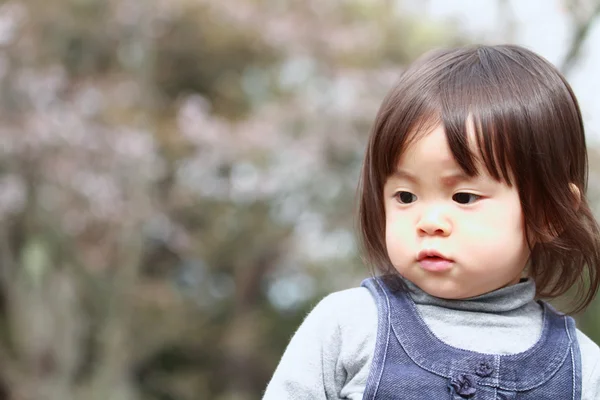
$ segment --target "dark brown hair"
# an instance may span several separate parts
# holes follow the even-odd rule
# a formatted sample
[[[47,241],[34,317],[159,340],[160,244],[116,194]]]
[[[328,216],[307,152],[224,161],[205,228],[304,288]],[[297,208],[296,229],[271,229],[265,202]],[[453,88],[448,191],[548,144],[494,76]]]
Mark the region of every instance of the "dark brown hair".
[[[384,99],[374,122],[366,151],[359,187],[359,233],[367,263],[385,275],[397,274],[387,255],[385,240],[385,213],[383,201],[383,186],[395,169],[400,156],[409,143],[441,123],[445,129],[450,149],[457,163],[470,176],[478,175],[477,160],[479,156],[492,178],[516,186],[519,194],[526,227],[525,232],[532,247],[528,273],[536,282],[538,296],[551,298],[561,295],[578,283],[585,289],[578,292],[573,311],[584,309],[593,299],[600,285],[600,249],[599,228],[585,197],[588,166],[583,124],[579,106],[571,88],[559,71],[545,59],[522,47],[511,45],[479,46],[437,51],[427,54],[408,67],[397,84]],[[469,147],[467,123],[474,125],[478,154],[474,154]],[[569,185],[574,184],[580,191],[580,201]]]

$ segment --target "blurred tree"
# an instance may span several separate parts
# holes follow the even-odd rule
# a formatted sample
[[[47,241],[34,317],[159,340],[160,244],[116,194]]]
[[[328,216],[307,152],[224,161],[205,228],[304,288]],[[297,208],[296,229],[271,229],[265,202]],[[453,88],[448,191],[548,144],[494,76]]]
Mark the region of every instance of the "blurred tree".
[[[571,20],[573,34],[570,45],[560,68],[567,75],[578,60],[584,43],[592,27],[597,21],[600,11],[600,1],[596,0],[565,0],[564,5]]]
[[[141,3],[133,0],[13,0],[0,5],[0,257],[0,398],[41,400],[48,399],[258,399],[290,336],[308,310],[325,293],[355,285],[366,273],[358,257],[354,239],[354,194],[366,135],[377,107],[403,65],[430,47],[464,43],[459,29],[409,15],[397,2],[360,0],[285,2],[270,0],[155,0]]]

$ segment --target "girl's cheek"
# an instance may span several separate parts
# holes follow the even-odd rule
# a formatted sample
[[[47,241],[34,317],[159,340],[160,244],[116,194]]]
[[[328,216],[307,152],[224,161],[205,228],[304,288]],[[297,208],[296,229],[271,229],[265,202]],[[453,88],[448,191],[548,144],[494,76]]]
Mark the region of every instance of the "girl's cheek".
[[[464,230],[464,231],[469,232],[473,235],[484,237],[501,235],[506,232],[513,232],[517,227],[517,229],[522,225],[520,220],[504,213],[496,211],[491,211],[489,212],[483,212],[472,218],[463,218],[460,223]]]
[[[409,221],[405,218],[400,217],[392,220],[388,220],[386,230],[387,240],[396,241],[401,240],[406,240],[408,236],[411,231],[411,226]]]
[[[403,234],[404,230],[397,221],[391,221],[387,229],[387,233],[393,238],[400,236]]]

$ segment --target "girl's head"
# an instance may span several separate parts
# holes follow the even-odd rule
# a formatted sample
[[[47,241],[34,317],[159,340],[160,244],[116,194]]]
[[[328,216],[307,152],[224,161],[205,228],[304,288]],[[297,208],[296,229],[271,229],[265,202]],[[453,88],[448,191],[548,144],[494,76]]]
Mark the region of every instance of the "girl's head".
[[[576,283],[588,279],[590,287],[579,299],[579,306],[587,306],[600,286],[600,248],[599,229],[586,201],[587,161],[583,124],[576,98],[562,75],[548,61],[519,46],[479,46],[430,53],[410,66],[383,102],[373,126],[365,157],[360,186],[359,222],[367,260],[385,274],[399,273],[432,295],[447,298],[468,298],[517,282],[524,271],[535,280],[539,295],[553,297],[563,293]]]

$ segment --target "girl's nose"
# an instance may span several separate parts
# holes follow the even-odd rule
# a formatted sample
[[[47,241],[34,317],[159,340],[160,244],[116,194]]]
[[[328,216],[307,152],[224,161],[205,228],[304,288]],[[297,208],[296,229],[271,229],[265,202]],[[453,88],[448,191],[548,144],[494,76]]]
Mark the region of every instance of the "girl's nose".
[[[433,235],[448,236],[451,232],[452,229],[451,224],[442,207],[438,206],[428,208],[417,223],[417,230],[420,235]]]

